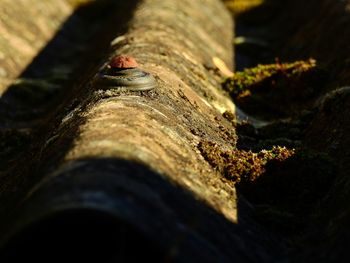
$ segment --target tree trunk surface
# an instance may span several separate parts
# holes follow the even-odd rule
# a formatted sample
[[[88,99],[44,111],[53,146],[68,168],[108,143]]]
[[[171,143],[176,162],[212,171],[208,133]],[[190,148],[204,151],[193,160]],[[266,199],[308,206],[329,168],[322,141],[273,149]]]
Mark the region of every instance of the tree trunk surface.
[[[43,113],[29,145],[21,158],[16,158],[16,165],[1,177],[2,217],[2,232],[5,255],[11,257],[13,252],[23,249],[32,256],[38,243],[50,251],[40,239],[50,238],[56,245],[62,246],[70,241],[53,240],[55,235],[73,234],[80,227],[64,225],[56,218],[77,218],[81,221],[90,222],[90,212],[100,220],[103,214],[114,218],[113,225],[127,236],[121,243],[124,247],[125,259],[143,258],[184,262],[223,262],[242,261],[269,262],[283,257],[285,253],[283,244],[273,235],[260,228],[250,217],[251,207],[243,198],[237,195],[233,183],[226,179],[205,160],[198,148],[199,143],[209,141],[224,150],[235,148],[236,136],[233,125],[221,115],[227,111],[235,114],[235,106],[220,87],[222,76],[213,63],[213,58],[219,58],[232,69],[233,54],[232,50],[233,28],[232,18],[220,0],[143,0],[132,5],[122,4],[115,10],[110,9],[110,16],[90,38],[91,44],[96,50],[89,50],[89,54],[76,52],[66,56],[74,63],[79,62],[68,82],[60,82],[61,100],[55,102],[50,114]],[[155,89],[148,91],[138,91],[122,90],[100,84],[101,73],[112,56],[126,54],[135,57],[141,69],[154,76],[157,84]],[[106,34],[114,39],[108,49],[98,41],[106,42]],[[90,229],[83,229],[78,242],[83,242]],[[35,232],[38,236],[37,241],[27,242],[29,236]],[[100,59],[88,60],[93,53],[97,53]],[[14,71],[13,78],[23,68],[17,67]]]
[[[288,240],[272,227],[258,223],[258,208],[236,192],[236,185],[205,160],[198,145],[209,143],[222,152],[237,149],[238,132],[235,125],[223,116],[238,115],[239,111],[220,86],[224,76],[218,67],[218,61],[233,70],[235,56],[232,45],[234,26],[231,16],[220,0],[201,0],[63,1],[3,0],[0,4],[0,208],[0,261],[5,262],[33,259],[47,262],[46,253],[61,263],[68,256],[73,260],[117,261],[126,262],[141,260],[187,262],[315,262],[347,262],[350,241],[349,202],[350,137],[349,60],[350,1],[269,1],[240,16],[239,20],[248,22],[238,30],[258,39],[268,33],[269,48],[288,61],[314,57],[329,75],[314,104],[312,119],[307,124],[302,137],[303,145],[334,158],[339,171],[328,193],[316,204],[317,212],[304,228],[306,233],[291,233],[298,238]],[[102,80],[107,65],[115,55],[130,55],[136,59],[140,69],[151,74],[157,83],[155,89],[140,91],[117,87]],[[294,221],[283,215],[275,214],[276,218],[265,218],[270,224],[285,217],[284,225]]]

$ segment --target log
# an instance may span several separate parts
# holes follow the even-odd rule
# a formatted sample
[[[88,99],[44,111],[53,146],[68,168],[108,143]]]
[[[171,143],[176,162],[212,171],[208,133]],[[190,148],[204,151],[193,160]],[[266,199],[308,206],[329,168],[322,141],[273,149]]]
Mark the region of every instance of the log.
[[[4,200],[12,200],[14,209],[3,209],[2,240],[4,258],[22,257],[45,261],[45,253],[38,253],[38,247],[45,250],[58,260],[66,257],[105,260],[131,260],[150,259],[155,261],[204,262],[230,262],[234,261],[271,262],[283,258],[285,254],[284,245],[277,237],[265,231],[250,218],[251,208],[244,198],[237,195],[234,186],[205,161],[197,147],[201,141],[211,141],[223,149],[235,148],[236,135],[231,123],[221,116],[226,110],[234,114],[235,106],[220,89],[221,76],[213,64],[213,57],[221,58],[231,69],[233,57],[231,44],[233,28],[231,16],[219,0],[144,0],[139,3],[124,35],[116,35],[110,50],[98,71],[91,75],[74,92],[75,101],[67,102],[65,110],[56,114],[51,120],[52,126],[48,134],[41,139],[41,148],[30,157],[31,169],[16,175],[15,180],[9,178],[4,182],[1,195]],[[157,85],[153,90],[141,91],[115,88],[100,81],[107,64],[116,54],[127,54],[136,58],[140,68],[154,76]],[[111,29],[118,26],[110,23]],[[35,232],[36,239],[30,239]],[[56,246],[61,249],[57,255]]]

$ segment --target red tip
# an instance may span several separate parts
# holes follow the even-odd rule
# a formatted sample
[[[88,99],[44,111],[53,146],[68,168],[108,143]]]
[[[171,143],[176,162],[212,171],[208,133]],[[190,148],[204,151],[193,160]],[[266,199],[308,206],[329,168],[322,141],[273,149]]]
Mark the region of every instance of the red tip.
[[[138,66],[138,64],[134,58],[130,56],[124,55],[119,55],[121,56],[116,56],[112,58],[109,64],[110,67],[113,68],[118,68],[122,69],[131,68],[137,68]]]

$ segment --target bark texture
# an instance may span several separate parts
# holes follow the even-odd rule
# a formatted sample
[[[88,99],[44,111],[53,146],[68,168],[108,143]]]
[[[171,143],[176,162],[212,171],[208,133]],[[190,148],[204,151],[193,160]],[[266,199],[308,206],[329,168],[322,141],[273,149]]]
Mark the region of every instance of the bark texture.
[[[220,1],[212,0],[145,0],[139,2],[125,35],[119,35],[112,41],[110,53],[104,58],[106,62],[116,54],[127,54],[135,57],[142,69],[156,77],[158,88],[145,92],[137,92],[103,89],[98,83],[99,74],[92,74],[75,92],[75,101],[66,104],[65,110],[52,119],[52,130],[42,138],[42,144],[31,157],[33,167],[7,180],[3,187],[2,195],[9,199],[23,195],[21,203],[10,217],[11,222],[6,237],[15,236],[18,230],[33,223],[73,209],[86,209],[104,211],[125,222],[160,249],[155,253],[163,259],[184,262],[221,262],[244,261],[271,262],[272,258],[277,259],[284,254],[283,246],[273,236],[266,233],[249,218],[250,207],[242,198],[238,199],[234,185],[225,179],[206,162],[196,146],[203,140],[208,140],[225,149],[235,147],[236,137],[233,127],[221,114],[226,111],[235,112],[235,107],[220,89],[220,76],[212,63],[212,57],[219,57],[232,69],[232,37],[233,28],[231,17]],[[111,28],[120,26],[109,24]]]

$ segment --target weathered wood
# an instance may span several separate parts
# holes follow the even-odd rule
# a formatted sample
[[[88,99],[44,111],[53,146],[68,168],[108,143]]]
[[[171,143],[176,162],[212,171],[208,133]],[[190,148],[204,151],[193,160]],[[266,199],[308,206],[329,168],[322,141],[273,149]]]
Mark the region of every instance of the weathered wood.
[[[215,1],[202,2],[188,4],[187,1],[175,3],[168,1],[155,1],[151,3],[146,1],[136,12],[129,31],[121,42],[115,44],[113,54],[132,54],[144,69],[154,75],[158,80],[159,87],[154,91],[145,94],[121,93],[111,91],[103,92],[99,91],[91,96],[104,96],[103,100],[96,102],[85,114],[85,123],[72,149],[65,157],[70,160],[94,156],[122,157],[137,160],[148,165],[157,171],[168,176],[178,183],[190,189],[235,221],[234,203],[232,203],[232,187],[228,188],[228,199],[222,200],[219,192],[226,188],[225,184],[221,185],[221,179],[208,165],[198,153],[196,146],[201,139],[209,138],[232,148],[235,142],[235,136],[220,114],[227,110],[234,111],[234,106],[219,90],[219,80],[204,67],[211,64],[212,57],[217,56],[232,64],[230,48],[231,32],[220,28],[230,26],[230,17],[223,9],[219,10]],[[218,187],[216,191],[208,191],[208,180],[214,180],[212,184]],[[228,133],[232,140],[231,144],[226,143],[224,131]],[[200,14],[199,10],[207,10],[208,13]],[[224,14],[218,18],[214,12]],[[216,119],[223,123],[221,128]],[[202,29],[205,23],[207,30]],[[87,87],[91,89],[100,87]]]
[[[15,218],[7,233],[10,237],[17,230],[47,217],[75,209],[87,209],[107,212],[130,225],[160,248],[158,252],[165,258],[185,262],[220,262],[245,261],[270,262],[284,255],[283,247],[276,239],[259,228],[247,215],[250,209],[244,199],[237,197],[234,186],[226,180],[206,162],[197,147],[198,143],[204,140],[210,140],[224,149],[235,147],[236,135],[232,125],[221,116],[224,111],[235,112],[235,107],[220,89],[221,77],[212,63],[213,57],[218,57],[232,68],[232,37],[233,28],[231,18],[221,2],[216,0],[146,0],[140,2],[126,33],[113,41],[111,52],[106,57],[110,58],[116,54],[129,54],[136,58],[141,68],[155,76],[159,87],[151,91],[143,92],[108,90],[98,84],[98,74],[92,77],[90,83],[82,85],[76,95],[78,100],[69,107],[64,116],[55,116],[58,124],[47,138],[39,153],[32,157],[39,169],[17,177],[22,183],[22,189],[15,189],[16,182],[8,182],[7,195],[18,195],[31,188],[10,219]]]

